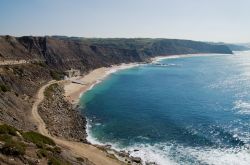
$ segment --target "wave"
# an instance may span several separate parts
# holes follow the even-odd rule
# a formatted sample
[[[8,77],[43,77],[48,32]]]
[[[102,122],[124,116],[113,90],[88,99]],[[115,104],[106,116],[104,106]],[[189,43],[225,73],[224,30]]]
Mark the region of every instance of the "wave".
[[[94,144],[103,145],[108,145],[106,144],[113,146],[110,148],[120,151],[124,150],[128,152],[131,156],[138,157],[142,158],[144,164],[151,162],[154,162],[159,165],[193,164],[204,164],[225,165],[223,164],[231,165],[235,164],[248,165],[250,161],[250,151],[249,146],[246,145],[242,146],[226,148],[219,148],[203,146],[204,147],[198,147],[184,146],[175,142],[158,143],[154,144],[142,143],[136,143],[132,145],[128,146],[123,146],[119,145],[119,142],[113,143],[112,144],[100,142],[97,138],[95,138],[91,132],[91,122],[88,118],[87,123],[87,135],[88,135],[87,139],[90,143]],[[138,137],[143,139],[147,137]]]
[[[153,63],[156,62],[157,62],[167,59],[183,58],[195,57],[199,57],[212,56],[225,56],[225,54],[207,54],[203,53],[205,54],[190,54],[176,55],[160,56],[153,58],[152,59]],[[227,54],[226,56],[228,56]]]
[[[195,148],[178,145],[174,144],[161,143],[153,145],[145,144],[140,144],[125,148],[130,152],[132,156],[136,156],[141,157],[144,161],[149,162],[155,162],[160,165],[164,165],[169,164],[169,165],[182,164],[208,164],[221,165],[226,164],[230,165],[237,164],[245,165],[249,164],[250,160],[250,150],[245,148],[232,148],[228,149],[220,148],[213,148],[205,147],[201,148],[199,147]]]

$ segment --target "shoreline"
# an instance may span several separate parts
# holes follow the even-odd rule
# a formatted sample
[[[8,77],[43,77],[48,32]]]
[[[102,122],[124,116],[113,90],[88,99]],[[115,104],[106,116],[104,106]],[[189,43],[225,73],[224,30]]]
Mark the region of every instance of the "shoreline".
[[[81,97],[84,93],[93,88],[96,84],[100,83],[106,78],[113,73],[114,73],[120,70],[127,69],[135,67],[142,65],[143,64],[137,63],[133,63],[125,64],[123,63],[119,65],[113,65],[110,67],[106,67],[98,68],[89,72],[87,75],[76,77],[71,79],[66,83],[64,83],[64,88],[65,92],[64,95],[69,102],[74,105],[78,105]],[[86,140],[92,145],[105,150],[108,152],[116,153],[116,158],[123,162],[124,162],[123,157],[119,156],[120,149],[108,143],[104,144],[100,142],[91,136],[90,130],[91,126],[88,120],[85,116],[87,122],[86,125],[86,130],[87,136]],[[184,54],[182,55],[181,55],[158,56],[150,59],[151,63],[157,63],[161,61],[161,60],[179,58],[197,57],[204,56],[217,56],[221,54]],[[69,81],[76,80],[84,82],[84,85],[73,83]],[[123,151],[127,154],[127,151]]]
[[[75,77],[67,79],[65,83],[64,84],[64,88],[65,92],[64,95],[68,101],[74,105],[78,104],[82,95],[89,90],[90,90],[97,84],[101,82],[111,74],[117,72],[117,71],[131,68],[136,67],[141,65],[143,64],[138,62],[136,63],[127,63],[129,64],[124,63],[117,65],[113,65],[110,67],[103,67],[95,69],[91,71],[87,74],[82,76]],[[151,63],[156,63],[162,60],[167,59],[183,58],[196,57],[216,56],[225,55],[223,54],[209,54],[206,53],[202,54],[190,54],[174,55],[160,56],[154,57],[150,59]],[[82,84],[73,83],[71,82],[76,80],[82,82],[84,83]]]
[[[113,65],[110,67],[106,67],[98,68],[92,71],[86,75],[74,78],[70,80],[69,79],[67,83],[64,83],[65,94],[64,94],[67,100],[74,105],[78,105],[81,97],[84,93],[93,88],[96,84],[100,83],[106,78],[113,73],[114,73],[120,70],[127,69],[135,67],[142,65],[143,64],[138,63],[134,63],[124,64],[124,63],[120,65]],[[86,140],[92,145],[98,148],[103,149],[107,152],[116,155],[116,158],[122,162],[124,162],[124,156],[120,156],[119,153],[124,152],[126,156],[128,153],[128,151],[122,151],[109,143],[105,144],[100,142],[91,136],[90,130],[91,126],[86,118],[87,123],[86,124],[86,130],[87,136]],[[162,60],[167,59],[181,58],[211,56],[218,56],[223,54],[184,54],[182,55],[181,55],[158,56],[150,59],[152,61],[149,63],[157,63]],[[77,80],[87,83],[83,85],[69,82],[73,80]],[[133,157],[134,156],[129,154],[128,158],[129,157]],[[146,160],[142,160],[143,162]]]
[[[89,90],[90,90],[97,84],[101,82],[106,78],[113,73],[117,72],[117,71],[131,68],[136,67],[140,65],[139,63],[131,63],[127,64],[123,63],[120,65],[113,65],[110,67],[104,67],[98,68],[93,70],[87,74],[83,76],[74,77],[67,80],[66,81],[64,84],[64,91],[65,89],[64,95],[69,102],[74,105],[77,105],[79,102],[82,95]],[[84,84],[80,84],[71,82],[76,80],[81,82]]]

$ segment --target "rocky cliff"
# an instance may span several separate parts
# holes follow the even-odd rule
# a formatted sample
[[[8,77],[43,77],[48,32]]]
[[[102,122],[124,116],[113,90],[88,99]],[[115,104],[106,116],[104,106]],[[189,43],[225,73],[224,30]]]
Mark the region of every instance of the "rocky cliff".
[[[34,97],[36,92],[41,85],[52,79],[57,79],[63,77],[63,71],[71,68],[80,69],[82,74],[99,67],[122,63],[137,62],[143,62],[148,61],[151,57],[177,54],[202,53],[218,53],[231,54],[232,52],[227,46],[221,45],[214,45],[206,43],[186,40],[156,39],[91,39],[83,38],[54,36],[50,37],[32,37],[28,36],[24,37],[0,36],[0,122],[9,124],[21,129],[32,130],[36,128],[31,123],[29,117]]]

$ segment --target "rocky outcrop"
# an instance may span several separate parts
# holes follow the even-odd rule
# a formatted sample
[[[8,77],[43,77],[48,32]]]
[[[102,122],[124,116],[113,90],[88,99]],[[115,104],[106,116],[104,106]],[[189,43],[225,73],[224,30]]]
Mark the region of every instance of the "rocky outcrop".
[[[43,120],[46,124],[49,131],[52,135],[65,138],[69,140],[79,141],[86,142],[86,132],[85,128],[86,124],[86,119],[80,115],[80,112],[74,109],[72,105],[64,98],[64,90],[62,85],[55,84],[48,86],[44,93],[45,94],[45,98],[44,100],[39,107],[39,113]]]

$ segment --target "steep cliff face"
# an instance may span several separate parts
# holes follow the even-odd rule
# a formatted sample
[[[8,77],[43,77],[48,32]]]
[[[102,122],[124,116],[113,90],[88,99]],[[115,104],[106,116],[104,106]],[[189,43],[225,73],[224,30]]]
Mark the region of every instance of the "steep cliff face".
[[[9,36],[0,37],[0,59],[18,59],[39,60],[44,62],[50,66],[59,69],[68,69],[72,67],[87,71],[91,69],[103,66],[107,66],[123,62],[140,62],[154,56],[179,54],[196,53],[219,53],[228,54],[232,53],[230,49],[223,45],[211,45],[206,43],[186,40],[156,39],[92,39],[78,38],[56,37],[23,37],[17,38]]]
[[[176,54],[199,53],[217,53],[232,54],[231,50],[227,47],[223,45],[211,45],[206,43],[184,40],[156,39],[96,39],[76,38],[60,37],[56,36],[52,37],[22,37],[0,36],[0,118],[0,122],[8,123],[22,129],[34,129],[34,127],[29,120],[29,116],[35,94],[39,87],[46,82],[54,78],[56,74],[61,74],[64,70],[72,68],[79,69],[84,73],[96,68],[104,66],[109,66],[113,64],[136,62],[141,62],[146,61],[155,56],[160,56]],[[11,61],[20,62],[20,65],[2,65],[2,63]]]

